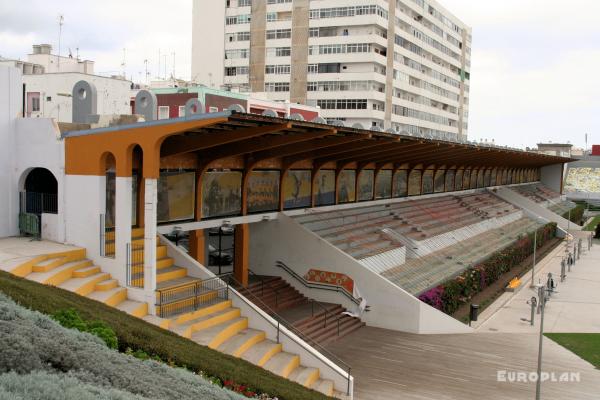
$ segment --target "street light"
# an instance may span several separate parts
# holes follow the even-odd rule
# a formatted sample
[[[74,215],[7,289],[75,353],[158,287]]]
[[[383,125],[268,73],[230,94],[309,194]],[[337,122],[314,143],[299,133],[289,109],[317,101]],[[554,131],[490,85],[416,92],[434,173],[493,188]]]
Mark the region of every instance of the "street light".
[[[541,314],[540,321],[539,347],[538,354],[537,376],[536,389],[536,400],[541,400],[541,372],[542,360],[543,338],[543,330],[545,305],[548,298],[544,295],[540,299]],[[545,292],[541,291],[542,295]]]

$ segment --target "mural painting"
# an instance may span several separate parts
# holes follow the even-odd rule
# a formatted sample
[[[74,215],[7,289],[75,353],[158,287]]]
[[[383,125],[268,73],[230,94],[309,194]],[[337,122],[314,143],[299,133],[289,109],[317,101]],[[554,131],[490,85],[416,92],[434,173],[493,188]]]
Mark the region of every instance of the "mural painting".
[[[342,170],[339,175],[338,190],[338,203],[356,202],[356,197],[355,193],[356,187],[355,185],[356,181],[356,170]]]
[[[261,212],[278,210],[279,206],[279,195],[280,171],[252,171],[248,177],[247,198],[248,212]]]
[[[455,180],[455,191],[463,190],[462,189],[464,170],[457,170],[456,172],[454,182]]]
[[[315,181],[314,194],[315,192],[315,206],[331,205],[335,203],[335,170],[320,170],[317,174]]]
[[[390,198],[391,196],[392,172],[391,170],[380,170],[377,179],[375,190],[375,199],[379,199]]]
[[[434,184],[433,180],[434,174],[433,170],[427,170],[423,173],[422,182],[423,187],[422,190],[422,194],[429,194],[433,193],[434,189]]]
[[[422,171],[420,170],[412,170],[409,175],[408,182],[408,194],[409,196],[420,195],[421,193],[421,179]]]
[[[303,207],[311,207],[311,202],[310,196],[311,192],[310,188],[311,180],[311,170],[290,170],[284,178],[283,183],[284,207],[285,209],[289,209]]]
[[[208,218],[221,216],[236,215],[241,214],[241,189],[242,173],[237,171],[231,171],[227,172],[208,172],[203,175],[202,202],[203,217]]]
[[[173,172],[161,171],[158,184],[157,222],[164,222],[194,219],[195,195],[195,172],[189,172],[181,171]]]
[[[434,190],[436,193],[440,192],[444,192],[445,184],[445,174],[446,170],[441,169],[436,171],[434,179]]]
[[[453,170],[447,170],[445,177],[445,191],[454,191],[455,189],[455,181],[454,183],[455,175],[455,171]]]
[[[363,170],[360,174],[358,180],[358,201],[364,201],[373,200],[374,188],[374,170]]]
[[[407,176],[408,176],[407,170],[397,170],[393,177],[393,190],[392,197],[404,197],[408,195],[408,185],[407,180],[408,180]]]

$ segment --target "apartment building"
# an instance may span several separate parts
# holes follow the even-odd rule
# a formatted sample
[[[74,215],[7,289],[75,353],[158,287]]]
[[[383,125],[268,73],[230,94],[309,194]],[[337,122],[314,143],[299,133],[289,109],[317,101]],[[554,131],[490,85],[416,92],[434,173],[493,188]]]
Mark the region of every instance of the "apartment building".
[[[363,126],[406,131],[412,134],[457,139],[466,138],[468,129],[468,108],[470,73],[471,29],[433,0],[239,0],[211,1],[195,0],[193,18],[192,80],[212,86],[243,92],[265,92],[268,99],[319,105],[322,117],[344,121],[349,126],[359,123]]]

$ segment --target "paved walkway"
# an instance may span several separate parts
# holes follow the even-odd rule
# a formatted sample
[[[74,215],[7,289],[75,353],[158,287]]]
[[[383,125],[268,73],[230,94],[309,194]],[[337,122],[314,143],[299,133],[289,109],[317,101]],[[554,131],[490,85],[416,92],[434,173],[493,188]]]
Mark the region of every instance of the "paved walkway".
[[[352,374],[355,378],[355,400],[507,400],[534,399],[535,382],[498,382],[498,371],[523,372],[536,372],[538,338],[537,334],[478,333],[455,335],[416,335],[369,327],[364,327],[326,347],[352,367]],[[564,372],[580,373],[580,382],[544,382],[542,389],[542,399],[547,400],[598,400],[600,396],[600,371],[574,354],[550,340],[545,340],[543,371],[559,375]]]
[[[33,241],[29,238],[19,237],[0,238],[0,269],[5,270],[9,270],[13,267],[23,263],[36,256],[52,253],[67,251],[76,249],[77,247],[66,245],[44,240],[38,241]]]
[[[529,306],[525,302],[533,295],[526,280],[523,288],[515,294],[505,294],[493,305],[489,307],[489,318],[478,327],[474,333],[457,335],[416,335],[369,327],[365,327],[327,346],[330,351],[352,366],[352,373],[355,378],[355,399],[360,400],[414,400],[480,400],[534,399],[535,382],[499,382],[498,371],[531,373],[536,371],[538,349],[539,327],[537,317],[534,328],[520,319],[529,317]],[[579,259],[564,283],[560,283],[560,261],[564,253],[564,246],[559,247],[539,263],[536,281],[551,271],[558,279],[558,287],[547,306],[545,324],[546,332],[600,332],[600,242],[596,241],[595,246]],[[543,372],[554,373],[557,377],[564,373],[579,373],[580,382],[543,382],[542,387],[542,399],[548,400],[572,399],[583,400],[600,400],[600,370],[551,340],[544,338]]]
[[[586,245],[581,257],[571,269],[564,282],[560,282],[561,260],[564,254],[564,244],[540,263],[535,279],[536,284],[540,282],[545,283],[549,272],[553,273],[554,281],[558,286],[555,292],[551,297],[546,307],[544,327],[545,332],[600,332],[600,242],[596,241],[588,253]],[[507,299],[491,317],[475,328],[481,332],[524,332],[533,333],[539,331],[539,315],[535,315],[535,325],[531,326],[529,322],[522,321],[521,318],[530,319],[530,307],[526,302],[533,296],[537,296],[537,290],[529,288],[530,280],[523,283],[523,288],[517,293]],[[483,320],[487,316],[482,314]]]

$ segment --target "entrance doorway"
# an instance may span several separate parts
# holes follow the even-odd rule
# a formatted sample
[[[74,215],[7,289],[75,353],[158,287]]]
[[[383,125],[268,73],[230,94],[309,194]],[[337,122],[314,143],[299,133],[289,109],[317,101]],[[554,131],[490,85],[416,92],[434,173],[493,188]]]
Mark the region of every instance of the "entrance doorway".
[[[43,213],[58,214],[58,200],[57,196],[58,190],[58,183],[52,172],[45,168],[34,168],[27,173],[23,187],[24,190],[20,193],[20,213],[24,213],[35,214],[39,216]]]

